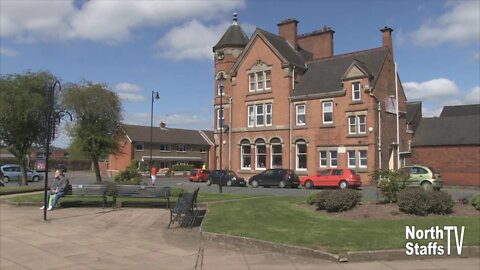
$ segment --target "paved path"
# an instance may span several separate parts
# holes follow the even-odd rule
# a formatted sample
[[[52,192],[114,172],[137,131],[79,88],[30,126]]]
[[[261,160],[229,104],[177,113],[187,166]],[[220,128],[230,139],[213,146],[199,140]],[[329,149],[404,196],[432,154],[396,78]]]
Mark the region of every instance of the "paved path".
[[[16,206],[0,203],[0,270],[19,269],[63,269],[67,270],[78,269],[203,269],[290,269],[294,270],[311,269],[435,269],[463,269],[480,270],[480,258],[472,258],[466,259],[456,258],[415,261],[368,262],[362,263],[339,263],[323,260],[263,251],[253,247],[247,250],[223,245],[223,243],[202,242],[199,229],[165,229],[170,217],[167,209],[122,208],[114,210],[97,208],[60,208],[48,213],[48,221],[43,221],[43,211],[33,206]]]

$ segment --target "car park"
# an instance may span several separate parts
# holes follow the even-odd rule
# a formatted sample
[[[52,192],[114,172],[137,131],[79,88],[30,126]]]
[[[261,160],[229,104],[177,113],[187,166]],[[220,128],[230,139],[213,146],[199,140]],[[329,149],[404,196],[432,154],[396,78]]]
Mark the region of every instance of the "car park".
[[[301,186],[310,189],[317,187],[337,187],[343,189],[351,187],[352,188],[356,188],[362,186],[361,178],[355,170],[347,168],[332,168],[318,171],[317,174],[309,176],[302,177],[300,181]]]
[[[196,169],[192,169],[190,172],[189,177],[189,181],[194,182],[205,182],[207,179],[211,171],[199,169],[198,168]]]
[[[243,177],[239,177],[236,173],[230,170],[213,170],[209,175],[205,183],[209,186],[213,184],[217,184],[222,183],[222,185],[229,186],[246,186],[246,181]]]
[[[250,186],[255,188],[259,186],[269,187],[272,186],[278,186],[282,188],[288,187],[297,188],[300,184],[299,178],[293,170],[287,169],[269,169],[265,171],[250,178],[249,181]]]
[[[4,183],[6,183],[10,181],[20,181],[21,179],[21,169],[19,165],[13,164],[7,164],[0,167],[0,171],[4,174],[2,178]],[[28,181],[30,181],[37,182],[43,179],[43,176],[37,172],[29,169],[27,169],[27,177]]]
[[[443,187],[443,181],[440,172],[434,168],[429,166],[417,165],[407,166],[400,169],[409,173],[409,177],[406,184],[409,187],[421,187],[426,190],[436,189],[438,190]]]

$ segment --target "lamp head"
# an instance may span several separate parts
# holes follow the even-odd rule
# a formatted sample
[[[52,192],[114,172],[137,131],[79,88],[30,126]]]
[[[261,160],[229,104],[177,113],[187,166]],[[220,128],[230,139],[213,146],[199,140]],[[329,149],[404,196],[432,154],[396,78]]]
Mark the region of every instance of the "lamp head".
[[[159,93],[157,90],[155,97],[156,100],[160,99]]]

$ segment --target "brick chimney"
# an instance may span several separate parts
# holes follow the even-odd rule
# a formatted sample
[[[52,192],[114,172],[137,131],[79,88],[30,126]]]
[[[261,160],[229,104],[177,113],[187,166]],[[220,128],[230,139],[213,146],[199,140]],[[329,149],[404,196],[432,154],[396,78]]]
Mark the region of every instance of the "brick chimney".
[[[382,33],[382,47],[386,47],[391,49],[393,51],[392,37],[391,33],[393,32],[393,29],[389,27],[385,26],[384,28],[380,30]]]
[[[334,48],[333,37],[334,31],[329,27],[326,26],[319,30],[318,30],[298,36],[298,43],[300,47],[313,53],[313,60],[331,57],[334,55]]]
[[[284,20],[277,24],[279,31],[279,36],[285,39],[292,45],[294,49],[298,49],[297,40],[297,26],[298,22],[296,19],[292,18],[290,19]]]

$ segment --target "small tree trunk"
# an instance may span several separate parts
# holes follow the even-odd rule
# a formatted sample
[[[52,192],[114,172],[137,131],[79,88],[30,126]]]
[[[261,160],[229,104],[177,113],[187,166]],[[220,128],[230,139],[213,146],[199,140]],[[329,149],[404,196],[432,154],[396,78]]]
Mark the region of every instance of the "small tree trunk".
[[[27,174],[26,163],[27,159],[26,161],[25,155],[24,157],[23,155],[19,161],[20,161],[21,174],[21,178],[19,182],[19,185],[23,186],[27,186],[28,184]]]
[[[92,158],[94,169],[96,177],[96,181],[97,183],[101,183],[102,179],[101,178],[100,170],[98,162],[98,158],[97,157],[93,157],[95,158]]]

